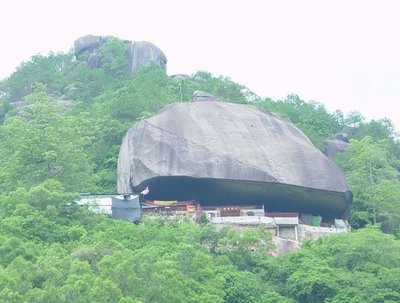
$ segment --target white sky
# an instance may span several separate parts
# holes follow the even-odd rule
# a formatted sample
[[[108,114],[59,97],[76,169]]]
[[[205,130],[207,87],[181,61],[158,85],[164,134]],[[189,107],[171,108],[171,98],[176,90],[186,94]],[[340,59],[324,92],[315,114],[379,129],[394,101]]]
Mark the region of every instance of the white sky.
[[[400,131],[400,16],[400,1],[336,0],[295,1],[285,0],[198,0],[125,0],[102,1],[84,0],[0,0],[0,7],[0,79],[9,75],[23,61],[29,60],[31,56],[40,53],[44,55],[51,51],[67,51],[76,39],[87,34],[102,35],[113,35],[119,38],[137,41],[146,40],[158,46],[168,56],[167,71],[169,75],[180,73],[191,74],[199,70],[206,70],[217,76],[228,76],[234,81],[244,85],[261,96],[276,99],[283,98],[290,93],[296,93],[304,100],[312,100],[323,103],[329,111],[339,109],[346,113],[352,110],[359,110],[367,119],[389,117]]]

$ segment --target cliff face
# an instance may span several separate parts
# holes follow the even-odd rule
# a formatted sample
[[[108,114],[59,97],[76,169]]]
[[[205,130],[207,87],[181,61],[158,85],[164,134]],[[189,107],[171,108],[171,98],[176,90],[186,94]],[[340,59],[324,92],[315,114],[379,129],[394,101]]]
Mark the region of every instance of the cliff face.
[[[195,198],[204,204],[220,203],[224,204],[239,203],[264,203],[267,211],[293,211],[317,213],[338,216],[344,213],[351,202],[351,194],[343,174],[332,162],[313,146],[307,137],[293,125],[282,120],[278,117],[267,113],[254,106],[211,101],[199,101],[188,103],[177,103],[167,106],[155,116],[144,120],[134,125],[125,136],[121,146],[118,165],[118,192],[122,193],[126,192],[139,191],[148,185],[150,189],[149,198],[158,199],[186,199]]]
[[[140,66],[147,64],[150,62],[154,62],[160,66],[165,72],[166,70],[167,58],[163,52],[156,46],[150,42],[142,41],[129,41],[124,41],[125,47],[125,54],[129,60],[131,74],[134,75],[138,70]],[[87,52],[88,54],[84,59],[89,67],[97,67],[101,66],[101,54],[100,50],[110,37],[88,35],[78,38],[74,43],[74,51],[75,57],[79,60],[81,54]]]

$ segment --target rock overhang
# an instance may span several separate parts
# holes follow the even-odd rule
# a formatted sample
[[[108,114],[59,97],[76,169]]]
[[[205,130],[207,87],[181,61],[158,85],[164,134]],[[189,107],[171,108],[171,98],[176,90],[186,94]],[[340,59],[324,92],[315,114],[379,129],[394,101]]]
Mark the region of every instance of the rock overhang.
[[[149,200],[177,200],[184,201],[194,199],[203,206],[240,205],[264,205],[265,212],[286,212],[309,213],[331,219],[342,217],[352,202],[352,193],[350,190],[343,192],[338,192],[304,187],[287,184],[268,182],[241,180],[206,178],[197,178],[186,176],[159,176],[145,180],[138,185],[133,187],[134,191],[140,192],[147,187],[150,192],[144,197]]]
[[[255,106],[222,102],[205,102],[175,103],[165,107],[159,114],[135,124],[124,138],[121,148],[118,169],[118,192],[139,191],[145,186],[149,186],[150,190],[149,198],[164,200],[196,198],[200,203],[210,204],[241,204],[264,203],[266,210],[307,212],[332,217],[345,213],[351,202],[351,192],[341,171],[317,149],[313,146],[307,137],[293,125],[263,111]]]

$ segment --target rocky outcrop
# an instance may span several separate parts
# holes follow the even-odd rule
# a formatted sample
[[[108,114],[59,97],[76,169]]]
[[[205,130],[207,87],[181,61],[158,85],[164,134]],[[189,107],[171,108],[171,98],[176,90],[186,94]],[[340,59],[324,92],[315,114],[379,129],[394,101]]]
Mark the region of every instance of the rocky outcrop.
[[[166,72],[166,67],[167,59],[164,53],[156,46],[150,42],[142,41],[129,41],[125,40],[125,54],[129,60],[130,64],[130,71],[133,76],[143,64],[144,65],[154,61],[157,64]],[[109,36],[105,37],[99,36],[88,35],[77,39],[74,43],[74,54],[78,61],[85,61],[88,66],[92,68],[101,67],[101,60],[102,56],[100,50],[110,37]]]
[[[313,145],[307,137],[293,125],[263,111],[255,106],[211,101],[207,102],[176,103],[167,106],[155,116],[141,121],[133,126],[123,139],[120,151],[118,165],[118,193],[137,192],[149,186],[149,198],[162,200],[175,199],[196,199],[205,205],[216,203],[264,203],[267,211],[293,211],[320,214],[326,216],[340,216],[345,212],[351,202],[351,193],[342,172]]]
[[[142,65],[148,64],[150,62],[154,62],[160,66],[165,72],[166,70],[167,59],[165,55],[158,47],[153,44],[149,42],[141,41],[136,42],[131,42],[128,46],[126,53],[130,61],[130,66],[131,74],[134,75]]]
[[[99,48],[101,43],[103,39],[100,36],[86,35],[75,40],[74,45],[74,52],[75,56],[77,56],[85,51],[92,51]]]
[[[219,99],[211,94],[207,92],[201,91],[194,91],[192,99],[194,100],[192,101],[218,101]]]
[[[175,74],[170,76],[171,80],[176,82],[181,81],[190,81],[194,83],[192,77],[186,74]]]
[[[347,142],[348,144],[349,140],[348,135],[345,133],[338,133],[336,134],[335,135],[335,139],[345,142]]]
[[[340,134],[336,134],[334,139],[332,140],[326,140],[325,143],[325,152],[324,150],[325,155],[329,158],[333,158],[338,154],[347,150],[348,144],[348,139],[349,141],[347,134],[343,133],[338,133]]]

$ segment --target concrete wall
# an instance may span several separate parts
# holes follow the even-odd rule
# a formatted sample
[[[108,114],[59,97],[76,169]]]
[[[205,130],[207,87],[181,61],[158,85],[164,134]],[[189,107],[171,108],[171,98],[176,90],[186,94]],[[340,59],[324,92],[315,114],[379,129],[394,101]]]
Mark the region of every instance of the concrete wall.
[[[299,241],[305,240],[308,239],[318,239],[319,237],[328,235],[336,233],[350,231],[348,228],[324,227],[317,227],[306,225],[302,225],[301,223],[298,227],[299,235]]]
[[[244,216],[242,217],[211,217],[210,219],[212,223],[217,224],[237,224],[256,225],[260,224],[271,225],[275,225],[274,222],[273,218],[258,216]]]
[[[298,227],[294,226],[287,226],[289,227],[283,226],[279,226],[277,227],[279,230],[279,238],[292,240],[297,241],[296,228]]]
[[[274,237],[273,236],[274,243],[276,247],[274,253],[274,255],[282,256],[288,253],[289,253],[296,251],[299,247],[300,249],[300,243],[295,241]]]

